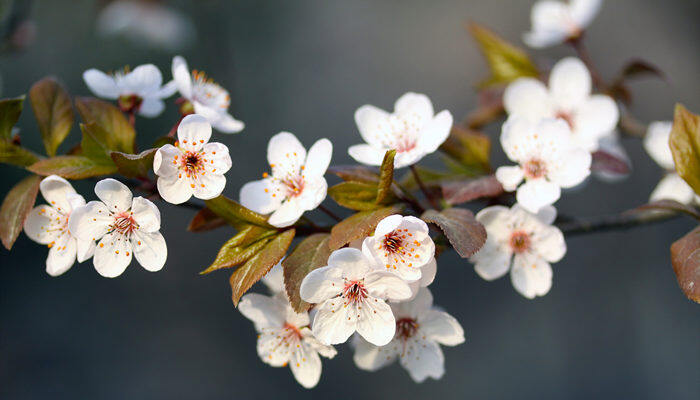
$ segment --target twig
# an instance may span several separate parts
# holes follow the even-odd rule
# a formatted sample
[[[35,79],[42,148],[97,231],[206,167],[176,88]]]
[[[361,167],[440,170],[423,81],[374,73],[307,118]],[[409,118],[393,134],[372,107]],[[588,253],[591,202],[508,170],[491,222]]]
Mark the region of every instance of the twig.
[[[656,211],[654,212],[633,212],[599,217],[587,220],[573,220],[568,218],[564,221],[560,217],[555,225],[567,236],[572,236],[592,233],[630,229],[638,226],[658,223],[677,218],[680,214]]]
[[[326,214],[337,222],[343,221],[342,220],[342,219],[334,213],[332,211],[321,204],[319,204],[318,209],[325,213]]]
[[[598,90],[602,92],[605,91],[607,85],[602,78],[595,65],[583,42],[583,36],[581,35],[574,38],[568,40],[567,43],[571,45],[576,52],[578,56],[588,69],[592,77],[593,83]]]
[[[432,207],[437,210],[441,210],[439,206],[435,200],[430,194],[427,188],[420,177],[417,168],[413,165],[409,167],[412,173],[417,184]]]

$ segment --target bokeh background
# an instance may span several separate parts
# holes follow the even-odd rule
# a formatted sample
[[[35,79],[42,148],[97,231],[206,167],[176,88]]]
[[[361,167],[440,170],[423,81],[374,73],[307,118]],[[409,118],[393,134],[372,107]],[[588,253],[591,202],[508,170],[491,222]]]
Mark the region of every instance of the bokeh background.
[[[416,385],[397,364],[372,374],[354,368],[350,346],[341,345],[335,360],[324,360],[322,382],[310,393],[297,385],[288,369],[267,367],[256,357],[254,328],[231,304],[227,272],[197,276],[232,232],[226,228],[198,235],[184,231],[194,212],[159,202],[170,257],[163,271],[150,274],[134,263],[119,279],[102,279],[87,262],[54,279],[45,274],[46,249],[21,236],[12,251],[0,250],[0,399],[128,399],[335,398],[451,398],[696,399],[700,390],[700,308],[681,294],[669,263],[669,244],[694,226],[687,218],[627,231],[573,237],[566,258],[554,266],[553,288],[547,296],[529,302],[515,292],[508,278],[488,283],[476,276],[471,265],[450,252],[440,259],[437,280],[431,287],[436,301],[464,325],[466,344],[445,350],[447,372],[442,380]],[[352,117],[355,109],[366,102],[390,109],[396,98],[408,90],[429,94],[437,110],[449,109],[458,119],[477,104],[473,85],[486,75],[486,66],[463,26],[469,19],[485,24],[516,43],[528,27],[531,1],[409,0],[379,1],[175,1],[166,3],[189,20],[185,41],[158,45],[96,34],[98,12],[105,3],[85,0],[15,1],[27,9],[33,23],[24,28],[35,40],[22,51],[4,51],[0,56],[3,98],[26,93],[31,84],[47,74],[59,77],[74,95],[88,95],[80,74],[90,67],[109,70],[151,62],[159,66],[169,80],[171,57],[179,53],[231,91],[234,115],[246,122],[246,129],[237,136],[214,135],[230,147],[234,164],[225,193],[236,199],[239,186],[264,172],[267,139],[282,129],[292,131],[308,146],[323,136],[334,141],[334,164],[350,163],[347,147],[360,141]],[[628,58],[644,57],[665,71],[669,80],[642,79],[633,84],[634,114],[644,121],[670,119],[675,101],[700,112],[699,1],[614,0],[606,2],[585,39],[604,77],[611,78]],[[591,180],[583,190],[566,194],[556,206],[568,215],[593,216],[619,212],[643,203],[662,174],[635,138],[624,140],[635,170],[627,180],[613,185]],[[169,130],[177,117],[173,103],[159,119],[136,121],[142,147]],[[23,142],[37,150],[43,149],[28,105],[20,123]],[[546,67],[572,51],[562,47],[532,53],[540,64]],[[26,173],[4,165],[0,173],[0,194],[5,192]],[[94,199],[91,183],[76,184],[87,199]],[[77,127],[62,148],[66,149],[80,140]],[[496,164],[505,160],[497,144],[492,155]],[[498,126],[488,132],[497,139]]]

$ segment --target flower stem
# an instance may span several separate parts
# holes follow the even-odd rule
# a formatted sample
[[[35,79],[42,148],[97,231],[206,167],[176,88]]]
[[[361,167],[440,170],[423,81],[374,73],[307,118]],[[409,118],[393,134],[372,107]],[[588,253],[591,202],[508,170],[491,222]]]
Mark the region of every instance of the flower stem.
[[[599,217],[587,220],[579,220],[567,218],[558,218],[558,222],[555,225],[567,236],[573,236],[585,234],[630,229],[638,226],[663,222],[672,219],[676,218],[680,215],[676,213],[653,211],[655,212],[633,212]]]
[[[576,52],[578,56],[588,69],[591,75],[593,82],[594,86],[601,92],[605,91],[607,86],[594,64],[592,59],[583,41],[583,36],[578,36],[568,40],[567,43],[571,45]]]
[[[420,177],[417,168],[413,165],[409,167],[412,173],[417,184],[432,207],[437,210],[440,210],[441,208],[437,202],[430,193]]]
[[[334,213],[332,211],[321,204],[319,204],[318,209],[325,213],[326,214],[337,222],[343,221],[342,220],[342,219]]]

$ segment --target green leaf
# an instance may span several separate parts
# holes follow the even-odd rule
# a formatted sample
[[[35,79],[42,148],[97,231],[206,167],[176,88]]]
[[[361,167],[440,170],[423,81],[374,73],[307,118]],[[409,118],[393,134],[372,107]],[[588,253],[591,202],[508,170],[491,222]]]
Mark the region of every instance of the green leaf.
[[[356,239],[363,238],[371,234],[382,219],[390,215],[400,213],[403,209],[399,204],[374,210],[358,212],[335,225],[331,231],[331,236],[329,240],[329,246],[331,250],[336,250]]]
[[[329,245],[330,235],[326,233],[317,233],[306,238],[301,242],[297,246],[283,262],[285,288],[292,308],[297,312],[301,313],[309,310],[311,305],[301,299],[299,289],[302,281],[307,274],[316,269],[326,265],[331,252]]]
[[[155,148],[146,150],[138,154],[128,154],[117,152],[111,152],[110,156],[116,166],[119,173],[130,178],[143,177],[147,177],[149,172],[153,170],[153,162],[155,154],[158,149]]]
[[[380,168],[380,177],[377,190],[376,199],[376,204],[387,204],[396,201],[392,191],[394,171],[394,159],[396,155],[396,150],[392,149],[386,152]]]
[[[0,140],[6,140],[8,141],[12,139],[12,129],[19,119],[23,108],[23,102],[26,96],[19,96],[21,97],[0,100]]]
[[[447,204],[454,205],[468,202],[479,198],[488,197],[495,197],[503,193],[503,188],[499,181],[492,175],[479,178],[472,178],[460,180],[449,181],[441,183],[441,187],[443,198]]]
[[[222,195],[210,200],[206,200],[206,206],[213,212],[224,219],[231,225],[240,230],[243,229],[240,227],[247,224],[251,224],[267,228],[274,229],[276,228],[267,223],[267,217],[248,209],[235,201]]]
[[[99,125],[93,122],[87,124],[81,123],[80,128],[82,133],[81,148],[81,155],[106,163],[112,162],[110,155],[111,152],[109,143],[110,139],[110,134]]]
[[[486,231],[482,224],[477,221],[471,211],[465,209],[453,207],[442,211],[428,210],[420,217],[426,222],[435,224],[441,229],[457,253],[463,258],[468,258],[479,250],[485,242],[486,238]]]
[[[352,181],[366,183],[379,183],[379,175],[372,169],[357,165],[352,165],[350,166],[333,166],[329,167],[328,172],[333,173],[345,181]]]
[[[700,228],[699,226],[680,239],[673,243],[670,250],[671,254],[671,260],[674,272],[677,278],[678,283],[681,289],[688,299],[700,303]]]
[[[233,267],[245,262],[252,257],[266,245],[269,241],[273,239],[272,236],[276,231],[253,225],[249,225],[236,235],[227,241],[220,249],[213,263],[205,270],[199,274],[206,274],[221,269]]]
[[[188,226],[187,230],[193,232],[202,232],[212,230],[222,226],[226,225],[226,220],[225,220],[214,213],[209,209],[205,207],[196,213],[190,222]]]
[[[443,181],[463,176],[463,173],[446,172],[438,171],[417,165],[416,164],[415,168],[423,183],[429,186],[438,184]],[[402,187],[409,190],[413,190],[418,188],[414,175],[409,171],[400,180]]]
[[[463,166],[462,171],[471,175],[477,175],[490,172],[490,154],[491,142],[489,137],[479,132],[454,126],[451,131],[446,141],[441,145],[440,150],[458,162]]]
[[[69,94],[55,79],[48,77],[35,83],[31,88],[29,92],[29,97],[42,138],[46,151],[49,156],[54,156],[58,147],[63,141],[69,133],[74,121],[74,116]]]
[[[295,229],[289,229],[276,236],[266,244],[264,248],[253,257],[248,260],[245,264],[234,271],[230,278],[230,284],[232,291],[232,301],[236,307],[242,295],[249,290],[252,285],[259,280],[276,264],[283,258],[295,235]]]
[[[84,123],[87,125],[94,123],[107,133],[104,143],[107,149],[113,151],[117,151],[131,154],[134,150],[135,131],[124,115],[116,106],[98,99],[87,97],[80,97],[76,99],[76,107]]]
[[[6,249],[10,250],[22,229],[25,220],[32,208],[35,202],[41,180],[39,176],[33,175],[24,179],[18,183],[9,191],[0,207],[0,238]]]
[[[377,192],[377,185],[373,184],[358,182],[353,182],[342,182],[329,188],[328,195],[341,206],[355,210],[373,210],[382,207],[376,204]]]
[[[28,167],[29,170],[39,175],[47,176],[53,174],[61,176],[67,179],[81,179],[112,174],[116,172],[117,168],[113,163],[107,164],[93,158],[82,156],[57,156],[50,158],[41,160]]]
[[[507,84],[521,77],[535,77],[539,76],[539,72],[534,64],[523,50],[511,44],[490,30],[476,23],[471,23],[468,27],[470,32],[479,45],[482,52],[488,63],[491,73],[491,77],[480,83],[481,87],[496,85]]]
[[[32,152],[22,147],[5,140],[0,140],[0,162],[22,167],[26,167],[39,161],[39,157]]]
[[[675,108],[673,125],[669,142],[675,165],[676,170],[681,177],[692,187],[696,194],[700,194],[700,117],[690,112],[682,104],[677,104]]]

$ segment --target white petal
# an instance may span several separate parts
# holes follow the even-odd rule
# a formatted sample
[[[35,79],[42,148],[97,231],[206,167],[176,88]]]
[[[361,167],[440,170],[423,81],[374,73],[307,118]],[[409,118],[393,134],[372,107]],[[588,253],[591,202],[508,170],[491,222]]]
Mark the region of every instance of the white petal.
[[[279,293],[285,291],[282,261],[281,261],[274,266],[265,275],[262,279],[262,281],[268,288],[273,294]],[[240,303],[239,308],[240,310]]]
[[[275,367],[285,366],[288,362],[291,356],[290,348],[286,343],[284,335],[286,332],[282,329],[265,329],[258,335],[257,350],[258,354],[263,362]]]
[[[567,32],[562,29],[555,29],[551,30],[542,30],[526,32],[523,36],[524,43],[533,48],[544,48],[564,42],[567,38],[569,36]]]
[[[213,128],[222,133],[230,134],[233,133],[237,133],[241,131],[245,128],[245,124],[241,121],[236,119],[226,111],[221,112],[209,113],[205,113],[205,115],[210,122]],[[202,111],[197,106],[196,109]]]
[[[396,156],[394,162],[394,168],[396,169],[410,166],[420,161],[427,153],[417,146],[417,147],[409,151],[399,152]],[[389,149],[385,149],[384,152]],[[381,165],[381,162],[377,165]]]
[[[568,188],[573,187],[581,183],[590,175],[590,171],[592,159],[591,154],[587,151],[581,148],[574,148],[562,159],[557,168],[552,171],[547,171],[547,178],[559,187]]]
[[[45,200],[53,207],[57,209],[59,212],[66,213],[71,211],[72,207],[69,201],[69,195],[76,194],[76,192],[70,183],[63,178],[55,175],[51,175],[43,179],[40,184],[40,191]]]
[[[609,134],[617,125],[619,118],[619,111],[613,99],[605,95],[594,95],[582,103],[575,113],[574,122],[574,138],[577,142],[582,144],[588,152],[597,150],[597,144],[600,139]]]
[[[169,97],[176,93],[178,90],[176,82],[173,80],[171,80],[160,88],[155,94],[154,96],[161,99],[164,99]]]
[[[510,209],[504,206],[491,206],[483,209],[477,213],[476,218],[487,229],[489,239],[494,239],[493,243],[509,239],[511,233],[510,224]]]
[[[131,243],[120,234],[116,233],[108,233],[100,240],[95,250],[93,261],[95,268],[99,274],[105,277],[112,278],[116,277],[122,274],[130,263],[132,259]]]
[[[545,260],[549,262],[556,262],[562,259],[566,252],[566,244],[562,232],[557,228],[553,226],[543,226],[532,235],[532,243],[533,251]]]
[[[302,210],[308,211],[316,209],[323,201],[326,197],[327,193],[327,182],[324,177],[315,177],[317,178],[306,179],[304,187],[302,191],[297,198],[299,206]]]
[[[161,218],[160,213],[156,205],[150,201],[140,196],[133,199],[131,210],[133,214],[132,216],[138,224],[140,232],[155,232],[160,230],[161,222]]]
[[[497,279],[503,276],[509,270],[511,262],[511,253],[500,248],[491,241],[487,239],[488,242],[470,259],[474,264],[475,272],[482,278],[489,281]]]
[[[94,256],[95,249],[96,245],[95,241],[90,240],[90,241],[81,240],[77,238],[73,238],[76,240],[77,248],[77,252],[76,257],[78,262],[81,263]]]
[[[365,286],[371,296],[372,296],[384,299],[390,299],[399,301],[407,299],[412,296],[411,290],[406,281],[402,278],[392,273],[379,270],[375,270],[367,274],[365,280]]]
[[[655,121],[650,123],[644,140],[644,148],[654,161],[666,170],[673,170],[675,165],[669,143],[669,139],[672,127],[672,122],[668,121]]]
[[[64,222],[65,217],[53,208],[47,205],[41,205],[32,209],[25,220],[23,228],[26,235],[32,240],[41,244],[49,244],[57,238]]]
[[[450,134],[453,122],[453,118],[450,112],[446,110],[444,110],[439,113],[426,124],[424,126],[420,133],[418,141],[418,146],[424,154],[429,154],[435,152],[444,142]]]
[[[568,57],[559,61],[552,69],[549,80],[549,88],[555,106],[565,110],[569,110],[582,104],[586,101],[591,93],[592,82],[590,74],[584,63],[576,57]]]
[[[132,194],[128,187],[115,179],[109,178],[99,181],[95,186],[95,192],[98,197],[107,207],[112,212],[120,212],[130,210],[132,203]]]
[[[300,329],[303,339],[306,342],[322,356],[330,359],[334,358],[337,354],[337,352],[333,346],[326,345],[322,343],[317,339],[313,335],[312,331],[308,327],[304,327]]]
[[[650,197],[650,201],[669,200],[674,200],[684,204],[691,204],[695,196],[693,189],[676,173],[670,173],[663,177],[651,194]]]
[[[325,300],[338,296],[344,288],[342,279],[343,273],[343,269],[333,266],[326,266],[312,271],[304,277],[300,286],[300,297],[305,301],[312,303],[319,303]]]
[[[305,177],[322,177],[325,173],[330,163],[333,149],[332,144],[328,139],[321,139],[316,142],[309,150],[307,157],[306,157],[304,173]]]
[[[193,189],[193,193],[196,198],[207,200],[217,197],[223,192],[226,184],[226,179],[222,174],[214,173],[210,173],[203,175],[199,175],[195,183],[195,187]]]
[[[151,97],[147,97],[143,99],[143,100],[138,110],[139,115],[149,118],[153,118],[159,115],[164,111],[165,107],[165,103],[161,100],[157,98]]]
[[[360,250],[349,248],[342,248],[332,252],[327,261],[329,266],[340,268],[342,271],[342,276],[350,280],[358,280],[364,278],[370,270],[369,261]]]
[[[76,240],[66,233],[65,233],[54,244],[49,251],[46,263],[46,272],[52,276],[57,276],[62,274],[68,270],[74,263],[76,259]]]
[[[354,307],[343,307],[344,304],[341,298],[337,298],[327,300],[320,304],[312,324],[312,330],[315,337],[321,342],[328,345],[344,343],[355,331],[357,320]]]
[[[430,285],[434,280],[436,275],[437,269],[437,264],[434,256],[427,264],[422,267],[422,275],[419,281],[421,287],[426,287]]]
[[[382,162],[386,152],[388,149],[376,147],[366,144],[360,144],[358,145],[354,145],[349,147],[348,152],[353,159],[359,163],[372,166],[379,166]],[[396,161],[395,164],[396,167]]]
[[[517,187],[522,181],[524,177],[524,173],[523,169],[519,166],[501,166],[496,170],[495,177],[501,184],[506,191],[514,191]]]
[[[214,142],[205,144],[203,150],[206,157],[205,167],[208,173],[224,174],[232,167],[232,161],[230,156],[228,147],[221,143]]]
[[[283,327],[285,323],[284,316],[284,310],[281,305],[281,303],[270,297],[254,293],[249,293],[242,297],[238,305],[238,309],[242,315],[255,323],[256,327],[263,328],[278,328]]]
[[[508,118],[502,127],[500,138],[501,145],[507,157],[511,160],[517,162],[528,161],[528,157],[531,157],[533,153],[537,153],[539,149],[538,145],[539,141],[535,136],[536,131],[538,131],[537,126],[524,117],[515,115]]]
[[[509,115],[517,115],[536,121],[550,114],[551,108],[548,90],[542,82],[533,78],[519,78],[508,86],[505,91],[503,97],[504,108]]]
[[[406,369],[413,380],[418,383],[422,382],[429,377],[435,379],[440,379],[444,373],[444,356],[440,347],[436,342],[429,340],[423,340],[417,335],[412,338],[407,340],[406,346],[406,350],[400,358],[401,365]]]
[[[300,346],[295,350],[293,350],[289,362],[290,368],[297,382],[305,388],[309,389],[316,386],[320,379],[322,367],[321,361],[317,352],[311,349],[307,343],[302,342]]]
[[[143,94],[159,90],[162,84],[162,75],[159,69],[154,64],[145,64],[137,67],[123,77],[123,86],[131,93],[143,96]]]
[[[368,342],[358,335],[354,337],[355,351],[353,359],[357,367],[363,370],[371,371],[375,371],[388,365],[395,361],[398,356],[401,352],[401,344],[395,340],[384,346],[376,346]]]
[[[396,322],[390,306],[383,300],[374,298],[370,296],[362,303],[362,307],[357,309],[358,314],[356,330],[364,339],[373,344],[379,346],[383,346],[389,343],[394,336],[396,328]],[[410,296],[410,289],[409,289],[406,297]]]
[[[514,259],[513,267],[511,271],[511,280],[514,287],[520,294],[527,298],[532,299],[536,296],[543,296],[550,290],[552,282],[552,270],[550,264],[541,258],[524,255],[517,255]]]
[[[149,233],[136,230],[131,239],[131,244],[135,256],[138,262],[148,271],[155,272],[162,269],[167,258],[167,247],[164,238],[160,232],[155,232]]]
[[[405,117],[411,115],[415,116],[415,118],[409,118],[425,123],[434,117],[434,110],[431,102],[427,95],[410,92],[403,94],[395,103],[394,108],[394,113]]]
[[[190,151],[198,151],[203,148],[204,144],[209,142],[212,132],[211,124],[203,116],[196,114],[191,114],[184,117],[180,123],[177,130],[178,139],[180,147],[182,147]]]
[[[420,288],[417,292],[415,297],[409,301],[397,302],[391,304],[392,310],[396,319],[408,318],[417,319],[427,313],[432,308],[433,302],[433,297],[431,291],[426,288]]]
[[[268,223],[278,228],[290,226],[295,223],[303,214],[305,210],[300,203],[297,198],[289,198],[276,209],[268,219]]]
[[[403,220],[403,216],[399,214],[393,214],[382,219],[377,225],[375,229],[374,236],[365,238],[365,241],[369,241],[374,244],[378,238],[392,232],[397,229],[399,225]]]
[[[277,187],[270,178],[246,183],[240,190],[239,199],[243,206],[259,213],[266,214],[270,213],[279,208],[282,200],[281,196],[277,193]]]
[[[120,96],[120,91],[113,77],[95,69],[89,69],[83,73],[83,79],[88,87],[96,96],[108,99],[116,99]]]
[[[539,210],[537,214],[537,218],[544,224],[549,225],[553,224],[555,220],[557,215],[557,209],[553,206],[544,206]],[[517,203],[514,207],[518,207]]]
[[[112,223],[114,222],[114,218],[110,216],[109,211],[104,203],[97,201],[91,201],[84,206],[77,209],[72,212],[69,219],[69,229],[72,235],[83,241],[91,241],[98,240],[108,232]]]
[[[189,99],[192,97],[192,81],[189,69],[186,62],[184,58],[180,56],[174,56],[172,64],[172,73],[173,79],[176,85],[178,90],[183,97]]]
[[[364,105],[357,109],[354,115],[354,118],[362,139],[368,144],[377,146],[381,146],[382,139],[391,135],[392,131],[391,123],[389,121],[389,113],[374,106],[370,105]]]
[[[569,11],[567,5],[559,1],[538,1],[532,8],[530,18],[531,16],[532,31],[524,34],[524,41],[530,46],[536,48],[546,47],[563,42],[570,35],[570,29],[565,25],[568,18]]]
[[[170,144],[166,144],[157,150],[154,156],[154,162],[153,169],[155,174],[162,177],[166,177],[174,175],[179,172],[178,164],[175,158],[177,155],[178,157],[183,153],[177,148]]]
[[[571,18],[577,23],[580,29],[583,29],[589,25],[592,20],[598,13],[602,5],[602,0],[572,0],[569,6]]]
[[[547,205],[551,205],[559,199],[561,191],[559,186],[543,179],[535,179],[533,180],[529,180],[519,187],[516,194],[516,199],[524,208],[533,213],[537,213],[539,209]]]
[[[436,310],[430,310],[421,318],[417,321],[420,327],[421,332],[425,334],[430,339],[444,345],[453,346],[461,344],[465,341],[463,328],[455,318],[445,312]]]
[[[183,174],[181,175],[176,174],[163,177],[162,176],[157,179],[157,189],[162,199],[171,204],[179,204],[183,203],[191,198],[193,191],[191,180]]]
[[[268,144],[267,151],[267,156],[268,162],[271,166],[274,176],[283,177],[289,173],[296,175],[300,170],[301,166],[303,166],[306,159],[306,151],[300,142],[292,133],[286,132],[280,132],[271,138]]]

